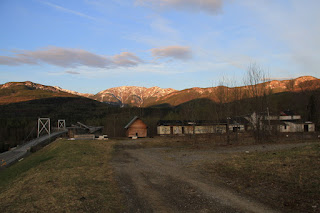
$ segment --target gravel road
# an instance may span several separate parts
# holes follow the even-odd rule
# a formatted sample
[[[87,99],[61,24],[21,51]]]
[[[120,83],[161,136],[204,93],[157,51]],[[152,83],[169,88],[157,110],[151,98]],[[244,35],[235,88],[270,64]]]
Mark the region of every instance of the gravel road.
[[[267,151],[286,149],[308,145],[308,143],[299,144],[257,145],[219,148],[204,150],[191,150],[168,148],[143,148],[139,146],[132,140],[120,141],[116,146],[116,153],[113,160],[113,164],[118,182],[126,200],[126,208],[125,212],[278,212],[278,211],[256,201],[252,198],[246,197],[218,183],[210,182],[200,174],[195,165],[202,161],[216,161],[226,159],[231,153],[242,152]]]

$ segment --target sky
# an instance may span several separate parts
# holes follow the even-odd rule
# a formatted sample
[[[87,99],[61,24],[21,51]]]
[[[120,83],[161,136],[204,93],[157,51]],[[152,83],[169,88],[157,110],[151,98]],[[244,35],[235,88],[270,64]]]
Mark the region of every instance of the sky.
[[[182,89],[194,87],[209,87],[218,85],[223,81],[230,86],[243,84],[248,67],[255,63],[272,79],[288,79],[306,75],[320,78],[320,25],[319,0],[138,0],[0,0],[0,84],[15,81],[30,81],[85,93],[95,93],[109,88],[121,86],[137,86]]]

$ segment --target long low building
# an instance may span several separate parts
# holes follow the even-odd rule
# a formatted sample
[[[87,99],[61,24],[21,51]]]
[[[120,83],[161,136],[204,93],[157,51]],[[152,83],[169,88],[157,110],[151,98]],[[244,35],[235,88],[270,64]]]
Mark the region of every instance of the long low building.
[[[205,134],[226,133],[227,129],[227,126],[229,126],[229,131],[237,132],[238,131],[244,131],[244,125],[238,123],[232,122],[228,125],[227,122],[222,122],[218,123],[213,121],[203,121],[205,120],[197,121],[192,121],[170,120],[159,120],[157,126],[157,134],[162,136],[169,135],[176,135]]]
[[[265,125],[268,130],[269,122],[270,124],[270,129],[277,132],[284,133],[289,133],[308,132],[315,132],[315,124],[311,122],[293,121],[276,121],[273,120],[269,121],[263,121],[263,125]]]
[[[261,113],[262,114],[252,113],[252,114],[245,117],[251,124],[254,129],[258,128],[256,124],[259,124],[260,128],[264,128],[267,130],[271,130],[275,132],[284,133],[289,133],[310,132],[315,132],[315,125],[313,122],[309,121],[303,121],[301,115],[297,115],[292,112],[293,111],[288,110],[280,112],[280,115],[268,115]]]

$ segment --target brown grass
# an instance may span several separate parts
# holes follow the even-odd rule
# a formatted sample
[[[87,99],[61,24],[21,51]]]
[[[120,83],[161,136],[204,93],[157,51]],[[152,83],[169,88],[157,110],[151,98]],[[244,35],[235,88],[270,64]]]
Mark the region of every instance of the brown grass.
[[[211,175],[211,178],[218,179],[234,188],[240,192],[247,194],[260,200],[261,201],[273,206],[282,208],[286,211],[295,212],[320,212],[320,145],[317,144],[290,150],[273,152],[260,152],[249,154],[238,154],[229,159],[224,162],[214,163],[208,163],[204,169],[206,173]]]
[[[197,136],[188,135],[186,136],[157,136],[153,138],[141,138],[137,140],[132,140],[136,146],[143,148],[165,147],[176,148],[192,149],[199,148],[203,148],[205,149],[209,147],[215,147],[223,145],[228,145],[226,139],[227,138],[223,135],[200,135],[202,136],[197,135]],[[130,141],[132,139],[126,139]]]
[[[113,178],[113,172],[109,163],[113,149],[113,143],[109,141],[76,141],[58,140],[20,162],[0,173],[0,205],[0,212],[118,212],[122,210],[121,201],[121,197]],[[27,170],[22,168],[28,168]]]
[[[313,142],[315,137],[311,135],[310,139],[301,139],[300,137],[296,137],[290,136],[290,140],[287,138],[277,138],[277,140],[272,140],[264,141],[259,143],[255,141],[251,134],[247,133],[239,133],[237,137],[235,133],[230,133],[230,140],[228,144],[227,139],[227,134],[218,135],[220,134],[196,135],[174,136],[157,136],[153,138],[141,138],[137,140],[132,140],[133,144],[138,147],[142,148],[165,147],[175,148],[190,149],[209,149],[219,147],[223,147],[227,146],[230,147],[250,145],[265,144],[285,144],[300,143],[304,142],[309,141]],[[121,138],[121,140],[126,140],[130,141],[130,138]]]

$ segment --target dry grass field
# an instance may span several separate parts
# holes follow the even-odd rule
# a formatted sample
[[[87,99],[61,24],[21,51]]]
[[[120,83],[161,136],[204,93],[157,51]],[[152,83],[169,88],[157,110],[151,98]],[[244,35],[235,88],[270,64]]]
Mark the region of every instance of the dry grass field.
[[[109,163],[113,152],[113,143],[108,141],[78,141],[58,140],[54,142],[23,160],[0,172],[0,212],[120,212],[122,207],[120,194],[114,182],[112,170]]]
[[[215,180],[219,180],[242,194],[249,195],[256,198],[262,202],[283,210],[293,212],[320,212],[320,144],[313,144],[307,146],[297,147],[287,150],[275,150],[263,152],[254,152],[234,154],[223,161],[212,163],[207,162],[203,168],[203,173]]]
[[[23,160],[0,172],[0,212],[150,212],[154,211],[173,212],[308,212],[319,212],[320,208],[319,198],[320,194],[320,145],[318,141],[301,141],[277,143],[253,144],[250,140],[240,144],[227,144],[224,139],[220,142],[218,138],[175,138],[158,137],[134,140],[126,139],[103,141],[79,141],[57,140]]]

